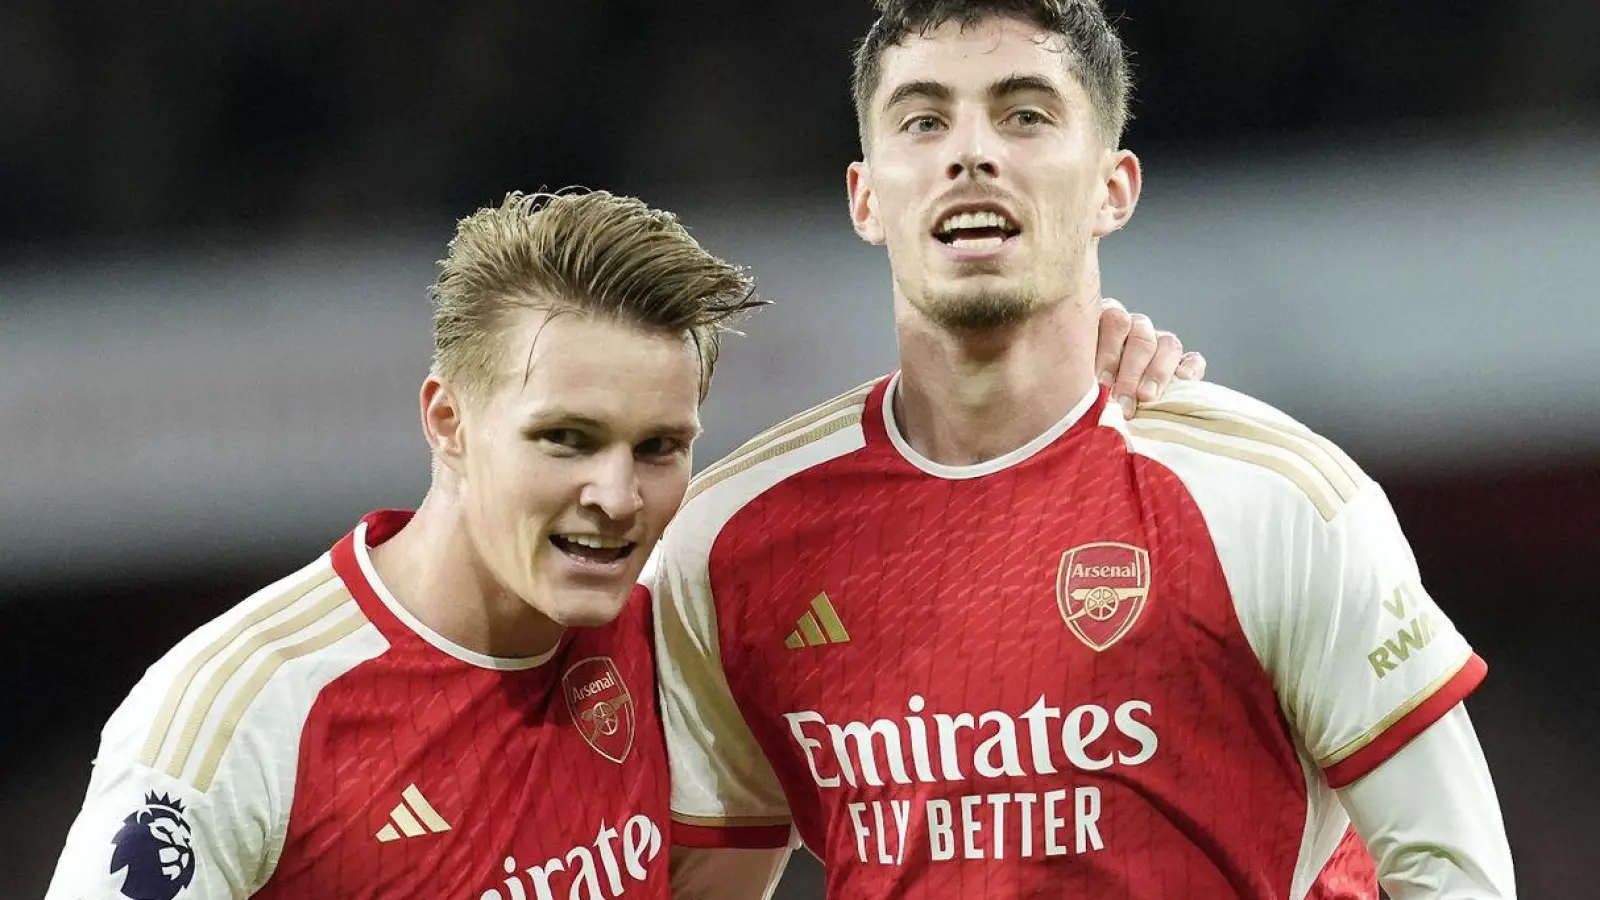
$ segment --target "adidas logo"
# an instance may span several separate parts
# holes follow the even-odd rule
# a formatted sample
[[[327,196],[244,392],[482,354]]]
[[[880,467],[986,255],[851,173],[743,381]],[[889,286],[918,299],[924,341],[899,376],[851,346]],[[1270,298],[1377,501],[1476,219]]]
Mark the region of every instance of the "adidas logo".
[[[810,603],[810,608],[797,622],[797,628],[786,636],[784,644],[788,649],[795,650],[829,644],[838,644],[848,642],[850,637],[825,592],[817,595]]]
[[[376,833],[377,840],[382,843],[392,842],[402,837],[411,838],[430,833],[439,833],[451,830],[451,826],[444,820],[423,796],[415,784],[411,784],[402,793],[403,801],[389,813],[390,822]]]

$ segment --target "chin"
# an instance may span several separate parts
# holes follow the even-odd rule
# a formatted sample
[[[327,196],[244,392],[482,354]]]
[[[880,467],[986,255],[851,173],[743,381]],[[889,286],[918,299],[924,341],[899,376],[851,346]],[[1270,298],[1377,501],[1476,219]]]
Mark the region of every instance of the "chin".
[[[937,298],[926,314],[942,325],[955,330],[972,330],[981,331],[1017,325],[1029,318],[1034,308],[1031,298],[1020,293],[974,292]]]
[[[542,611],[552,620],[565,627],[597,627],[609,624],[620,615],[628,603],[632,593],[630,584],[628,588],[613,591],[592,589],[569,590],[569,595],[562,598],[556,608]]]

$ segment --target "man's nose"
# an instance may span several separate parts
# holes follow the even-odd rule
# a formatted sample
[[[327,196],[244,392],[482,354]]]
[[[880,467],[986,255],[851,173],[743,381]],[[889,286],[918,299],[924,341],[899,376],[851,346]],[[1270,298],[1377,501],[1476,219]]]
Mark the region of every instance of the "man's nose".
[[[628,520],[639,512],[644,504],[637,471],[637,463],[629,447],[619,447],[614,450],[600,455],[595,460],[596,468],[580,496],[580,503],[600,510],[610,519],[618,521]]]

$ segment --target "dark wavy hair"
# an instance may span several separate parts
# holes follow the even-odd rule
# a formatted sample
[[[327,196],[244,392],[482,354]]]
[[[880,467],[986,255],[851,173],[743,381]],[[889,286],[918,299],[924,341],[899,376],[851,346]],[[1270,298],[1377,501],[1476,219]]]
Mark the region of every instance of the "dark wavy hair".
[[[914,35],[923,36],[954,20],[965,30],[991,17],[1011,17],[1026,21],[1064,39],[1068,67],[1079,79],[1093,103],[1102,137],[1112,147],[1118,146],[1128,121],[1132,82],[1129,56],[1097,0],[874,0],[880,14],[854,52],[853,96],[862,142],[866,144],[872,101],[881,81],[883,52]]]

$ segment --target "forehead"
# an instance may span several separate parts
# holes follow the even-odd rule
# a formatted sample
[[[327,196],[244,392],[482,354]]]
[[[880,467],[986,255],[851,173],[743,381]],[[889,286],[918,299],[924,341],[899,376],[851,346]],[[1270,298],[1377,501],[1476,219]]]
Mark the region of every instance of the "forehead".
[[[692,427],[698,420],[700,376],[698,355],[689,334],[668,334],[580,312],[537,310],[517,312],[506,329],[505,367],[499,375],[497,393],[519,417],[555,410],[592,419],[621,430]]]
[[[1066,96],[1077,83],[1068,70],[1070,60],[1064,37],[1044,30],[1025,20],[1004,16],[991,16],[964,28],[959,21],[949,21],[924,34],[913,33],[900,42],[885,49],[881,63],[881,74],[873,103],[880,108],[897,86],[911,82],[938,82],[959,92],[966,89],[981,90],[996,81],[1015,75],[1039,76],[1057,85]]]

